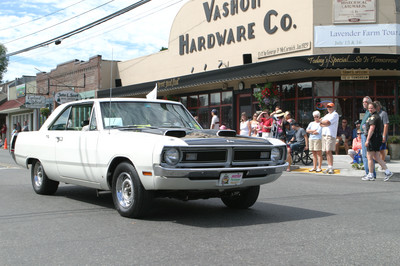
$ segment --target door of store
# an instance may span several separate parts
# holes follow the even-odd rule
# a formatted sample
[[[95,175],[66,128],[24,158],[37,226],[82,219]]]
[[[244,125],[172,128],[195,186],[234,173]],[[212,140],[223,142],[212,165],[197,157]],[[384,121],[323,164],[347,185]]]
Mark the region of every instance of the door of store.
[[[240,132],[240,123],[241,115],[244,111],[249,119],[251,119],[252,115],[252,107],[251,94],[239,94],[237,95],[236,96],[236,108],[237,112],[236,115],[237,121],[236,125],[236,130],[239,135]]]

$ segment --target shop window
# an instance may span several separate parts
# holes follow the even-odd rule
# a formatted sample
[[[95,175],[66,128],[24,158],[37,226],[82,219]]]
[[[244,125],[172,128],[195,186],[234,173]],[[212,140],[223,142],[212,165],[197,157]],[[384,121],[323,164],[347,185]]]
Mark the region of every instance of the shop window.
[[[297,84],[298,92],[298,96],[299,98],[304,97],[312,97],[312,82],[302,82],[304,83],[299,83]]]
[[[221,103],[224,104],[232,104],[233,102],[233,95],[232,91],[224,91],[226,92],[222,92],[222,98]]]
[[[376,95],[379,96],[391,96],[395,95],[395,81],[393,80],[380,80],[376,81]]]
[[[335,104],[337,105],[335,107],[337,112],[341,118],[346,118],[348,121],[350,126],[351,125],[358,119],[358,118],[357,114],[356,117],[353,117],[353,100],[355,99],[348,97],[344,97],[342,98],[338,98]]]
[[[228,128],[226,129],[233,129],[233,113],[232,106],[222,106],[221,109],[221,114],[219,118],[220,118],[220,125],[224,125]]]
[[[209,99],[208,94],[201,94],[203,95],[199,95],[199,102],[200,106],[209,106]]]
[[[395,113],[395,102],[393,98],[377,98],[377,99],[381,104],[383,108],[382,109],[388,113],[388,115],[396,114]]]
[[[216,105],[220,105],[221,103],[221,93],[217,92],[219,93],[211,93],[210,96],[210,105],[212,106]]]
[[[205,129],[209,129],[210,128],[211,116],[211,110],[213,109],[207,108],[199,108],[197,112],[198,117],[198,121],[201,126]]]
[[[369,95],[372,99],[374,95],[374,81],[358,81],[354,83],[355,92],[356,96],[361,96],[363,97]]]
[[[336,81],[334,82],[335,94],[337,96],[352,96],[354,93],[354,81]]]
[[[315,81],[314,84],[314,97],[325,96],[332,96],[333,94],[333,85],[332,81]]]
[[[295,88],[295,84],[285,84],[281,86],[282,97],[287,99],[290,98],[294,98],[296,97]]]
[[[183,105],[187,107],[187,97],[185,96],[181,97],[180,96],[180,101]]]
[[[190,97],[189,95],[188,102],[188,106],[191,107],[197,107],[198,105],[198,96],[196,95],[191,95]]]
[[[312,99],[308,99],[304,100],[299,100],[298,103],[298,108],[297,117],[296,115],[299,125],[300,123],[301,127],[306,128],[311,121],[313,121],[313,119],[312,112],[316,109],[314,108]]]

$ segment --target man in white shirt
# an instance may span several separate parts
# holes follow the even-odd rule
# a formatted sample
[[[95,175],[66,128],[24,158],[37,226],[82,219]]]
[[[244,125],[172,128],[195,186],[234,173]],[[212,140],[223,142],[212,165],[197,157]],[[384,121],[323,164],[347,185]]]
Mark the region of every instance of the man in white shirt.
[[[215,109],[214,108],[211,112],[212,118],[211,122],[210,129],[214,129],[219,130],[220,128],[218,115],[217,117],[217,110]]]
[[[332,174],[334,173],[333,168],[333,155],[332,153],[335,149],[337,132],[339,117],[338,113],[334,110],[335,104],[331,102],[327,104],[328,114],[325,115],[319,125],[322,127],[322,150],[325,151],[328,163],[328,169],[324,173]]]

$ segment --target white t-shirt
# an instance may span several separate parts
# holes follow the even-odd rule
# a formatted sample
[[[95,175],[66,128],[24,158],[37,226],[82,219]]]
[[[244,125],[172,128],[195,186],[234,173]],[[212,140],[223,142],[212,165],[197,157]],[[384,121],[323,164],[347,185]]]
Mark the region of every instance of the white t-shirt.
[[[333,137],[334,138],[336,138],[337,134],[337,130],[338,126],[339,116],[337,112],[335,111],[331,112],[333,113],[329,113],[322,118],[322,120],[326,120],[330,121],[330,125],[326,127],[322,127],[322,135],[329,135]]]
[[[219,120],[218,116],[216,115],[215,114],[212,118],[211,125],[211,127],[209,128],[218,130],[220,129]]]
[[[244,121],[246,122],[241,122],[240,125],[240,135],[245,136],[249,136],[249,129],[248,124],[249,126],[249,121]]]
[[[314,121],[313,121],[311,122],[310,122],[306,130],[315,130],[319,133],[317,134],[319,135],[309,134],[309,138],[310,140],[313,139],[321,139],[322,137],[322,129],[320,125],[321,124]]]

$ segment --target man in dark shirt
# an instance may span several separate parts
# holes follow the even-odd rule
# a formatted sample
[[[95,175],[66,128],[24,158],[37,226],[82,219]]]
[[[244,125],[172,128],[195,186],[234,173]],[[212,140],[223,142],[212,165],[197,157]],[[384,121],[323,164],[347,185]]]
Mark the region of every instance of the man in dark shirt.
[[[352,133],[351,129],[348,124],[348,120],[345,118],[343,118],[341,124],[338,128],[336,140],[336,144],[335,148],[336,154],[337,156],[339,153],[339,149],[340,145],[344,145],[345,150],[345,154],[347,154],[349,149],[349,143],[352,139]]]
[[[293,150],[299,151],[301,147],[304,147],[304,150],[308,150],[308,136],[306,132],[303,128],[301,128],[297,122],[293,123],[292,122],[292,127],[295,132],[293,137],[290,141],[290,149]]]

